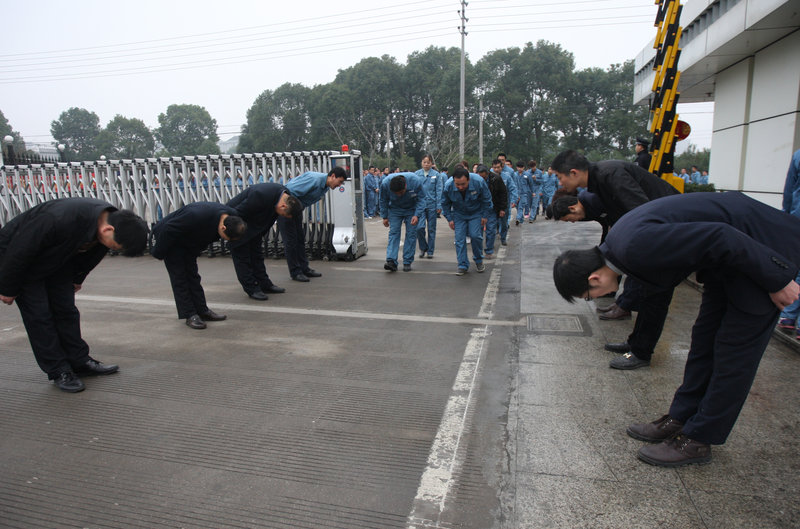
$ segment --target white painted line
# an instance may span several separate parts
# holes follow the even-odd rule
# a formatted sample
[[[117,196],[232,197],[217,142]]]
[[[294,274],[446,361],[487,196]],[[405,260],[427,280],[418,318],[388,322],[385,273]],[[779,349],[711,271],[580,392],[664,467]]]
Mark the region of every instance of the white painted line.
[[[466,447],[462,445],[462,440],[466,432],[470,417],[473,412],[482,365],[486,339],[490,335],[489,326],[493,321],[480,327],[473,327],[441,421],[429,453],[427,466],[421,477],[416,496],[407,520],[407,529],[440,528],[441,520],[450,492],[461,470],[466,453]],[[501,265],[505,254],[504,247],[497,252],[496,264],[483,298],[479,316],[491,318],[498,290]]]
[[[319,316],[328,316],[336,318],[348,318],[368,320],[385,320],[440,324],[452,324],[483,325],[487,323],[487,319],[443,317],[415,314],[378,313],[370,312],[299,308],[292,307],[231,303],[213,303],[214,309],[228,311],[255,312],[279,314],[289,314]],[[75,299],[80,302],[94,302],[111,304],[117,306],[121,304],[129,304],[166,307],[174,314],[174,301],[169,299],[143,298],[77,294]],[[527,318],[522,318],[516,321],[492,321],[491,325],[504,326],[527,326]]]

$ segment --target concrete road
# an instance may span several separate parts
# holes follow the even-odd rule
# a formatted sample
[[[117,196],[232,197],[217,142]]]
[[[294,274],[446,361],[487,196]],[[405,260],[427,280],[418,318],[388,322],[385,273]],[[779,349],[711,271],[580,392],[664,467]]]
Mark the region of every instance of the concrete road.
[[[575,226],[544,221],[512,227],[509,243],[483,272],[457,277],[452,232],[441,222],[435,259],[416,259],[411,273],[383,271],[387,229],[375,218],[366,222],[370,253],[354,262],[312,262],[324,276],[305,284],[291,281],[284,261],[266,261],[273,281],[288,290],[263,302],[248,299],[238,286],[229,257],[198,259],[209,306],[229,317],[203,331],[190,330],[177,318],[164,264],[152,258],[109,257],[90,275],[78,297],[85,337],[97,359],[122,366],[118,375],[85,379],[86,392],[63,394],[37,368],[16,308],[0,308],[0,526],[22,528],[84,527],[291,528],[494,527],[790,527],[800,524],[796,458],[800,428],[794,408],[800,377],[796,350],[777,341],[769,348],[751,396],[728,444],[715,449],[713,464],[678,470],[660,469],[639,463],[634,454],[639,444],[623,433],[628,422],[654,419],[665,411],[680,376],[699,293],[687,285],[679,288],[652,367],[631,372],[610,371],[603,341],[626,337],[632,322],[598,322],[591,303],[565,304],[552,287],[552,259],[562,248],[595,245],[600,232],[591,225]]]

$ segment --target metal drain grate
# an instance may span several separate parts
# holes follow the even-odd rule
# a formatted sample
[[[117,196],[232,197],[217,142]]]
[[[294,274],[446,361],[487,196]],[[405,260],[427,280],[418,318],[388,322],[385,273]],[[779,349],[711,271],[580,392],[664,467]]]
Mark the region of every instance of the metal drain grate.
[[[583,316],[577,315],[527,315],[527,329],[530,333],[545,335],[561,335],[584,336],[591,336],[591,327]]]

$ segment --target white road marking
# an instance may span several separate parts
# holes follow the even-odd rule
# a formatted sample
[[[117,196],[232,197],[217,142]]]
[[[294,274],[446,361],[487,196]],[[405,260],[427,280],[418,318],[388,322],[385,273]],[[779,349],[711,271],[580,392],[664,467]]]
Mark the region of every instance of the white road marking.
[[[470,417],[473,412],[485,348],[486,337],[490,335],[489,326],[494,325],[496,321],[489,321],[482,326],[473,328],[468,342],[439,427],[430,450],[427,467],[423,473],[412,508],[407,520],[407,529],[439,528],[448,497],[463,464],[466,448],[461,442],[466,432]],[[484,295],[479,316],[491,319],[497,295],[500,276],[500,266],[505,256],[505,248],[501,247],[497,253],[496,262]]]

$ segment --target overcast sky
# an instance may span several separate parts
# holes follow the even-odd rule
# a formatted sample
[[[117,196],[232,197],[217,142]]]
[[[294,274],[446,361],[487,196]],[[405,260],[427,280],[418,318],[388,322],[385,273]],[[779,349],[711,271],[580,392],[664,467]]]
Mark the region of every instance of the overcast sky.
[[[97,113],[103,127],[117,114],[143,120],[151,129],[158,125],[157,116],[171,104],[195,104],[205,107],[217,121],[222,139],[238,134],[249,107],[260,93],[289,81],[310,86],[332,82],[338,70],[350,67],[365,57],[389,54],[404,64],[408,54],[432,46],[461,47],[459,0],[352,0],[337,2],[318,0],[277,1],[273,0],[74,0],[70,2],[48,0],[3,1],[3,45],[0,49],[0,110],[28,143],[50,143],[50,123],[69,107],[81,107]],[[490,51],[545,39],[574,54],[577,68],[601,67],[631,59],[653,39],[656,8],[652,0],[468,0],[466,50],[473,64]],[[710,148],[713,103],[679,107],[680,117],[692,125],[692,136],[679,145],[679,153],[688,142]]]

